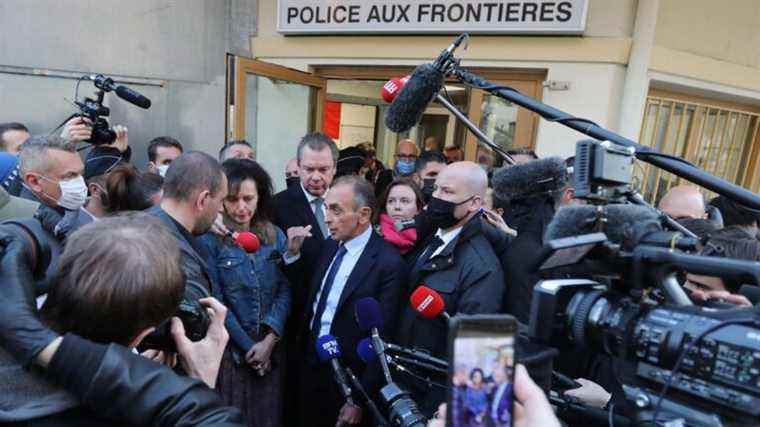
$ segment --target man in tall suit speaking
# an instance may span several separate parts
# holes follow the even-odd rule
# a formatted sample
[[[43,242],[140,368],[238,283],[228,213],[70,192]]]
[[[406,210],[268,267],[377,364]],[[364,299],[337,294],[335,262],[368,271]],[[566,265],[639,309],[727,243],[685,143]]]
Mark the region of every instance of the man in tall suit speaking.
[[[301,422],[303,426],[335,426],[337,421],[346,424],[357,424],[362,421],[362,410],[343,398],[328,366],[319,366],[315,346],[318,338],[329,334],[335,336],[343,351],[342,363],[356,373],[370,394],[378,390],[380,375],[379,367],[372,365],[365,367],[353,350],[366,334],[357,325],[355,314],[356,302],[363,298],[372,297],[378,301],[384,322],[384,331],[394,331],[394,321],[404,273],[404,264],[398,251],[372,230],[371,219],[377,207],[372,186],[363,179],[355,176],[346,176],[338,179],[328,193],[326,199],[327,210],[326,221],[331,237],[323,247],[323,255],[315,271],[301,327],[300,414],[308,414],[308,419]],[[370,425],[365,414],[364,425]]]

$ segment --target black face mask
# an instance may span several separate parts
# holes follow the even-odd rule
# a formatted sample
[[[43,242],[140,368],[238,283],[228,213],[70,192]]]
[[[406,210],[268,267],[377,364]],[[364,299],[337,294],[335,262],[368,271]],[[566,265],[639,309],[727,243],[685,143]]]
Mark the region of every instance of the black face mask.
[[[440,199],[432,196],[429,203],[427,206],[426,212],[428,219],[433,227],[443,229],[447,229],[455,225],[461,218],[456,218],[454,214],[456,207],[471,200],[475,196],[472,196],[459,203],[456,203]]]
[[[427,178],[423,180],[423,184],[421,190],[423,197],[423,201],[426,205],[430,200],[435,189],[435,178]]]
[[[289,188],[295,185],[298,185],[300,181],[300,178],[297,176],[293,177],[290,177],[286,178],[286,184],[288,188]]]

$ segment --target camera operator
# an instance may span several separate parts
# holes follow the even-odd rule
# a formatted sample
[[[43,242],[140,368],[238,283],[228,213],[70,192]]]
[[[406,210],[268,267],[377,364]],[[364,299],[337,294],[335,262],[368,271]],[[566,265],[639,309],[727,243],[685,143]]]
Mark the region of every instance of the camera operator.
[[[213,157],[201,152],[194,151],[183,154],[173,161],[165,177],[163,198],[160,205],[146,211],[159,218],[177,240],[182,255],[181,262],[186,284],[185,295],[189,300],[197,300],[211,295],[212,281],[205,261],[207,257],[203,244],[195,239],[209,230],[222,206],[222,202],[227,194],[227,180],[218,162]]]
[[[509,204],[505,220],[508,225],[517,230],[517,236],[509,246],[502,260],[508,286],[505,301],[506,312],[513,315],[522,323],[528,324],[533,287],[540,279],[539,275],[530,271],[531,260],[539,253],[543,245],[544,231],[559,207],[574,202],[574,190],[571,184],[572,180],[568,172],[565,161],[557,157],[536,160],[500,169],[493,175],[494,197]]]
[[[3,421],[26,421],[28,425],[111,425],[115,420],[132,425],[175,423],[188,425],[240,420],[234,410],[222,408],[213,392],[197,380],[182,379],[164,367],[133,355],[118,345],[133,347],[159,323],[173,314],[182,295],[182,275],[179,264],[179,251],[172,237],[157,220],[142,213],[129,216],[110,218],[88,226],[74,234],[61,259],[60,273],[43,309],[43,316],[54,332],[37,320],[32,292],[31,272],[37,261],[29,249],[36,245],[5,224],[0,231],[0,246],[2,253],[0,264],[0,290],[4,303],[0,309],[0,358],[3,363],[3,404],[0,416]],[[227,338],[223,325],[226,309],[212,298],[203,301],[213,317],[206,339],[196,343],[188,340],[178,319],[173,320],[172,333],[189,374],[213,386]],[[27,371],[15,363],[4,350],[16,357],[25,365],[36,362],[47,369]],[[62,386],[74,394],[70,395],[55,386]],[[151,304],[140,304],[149,299]]]

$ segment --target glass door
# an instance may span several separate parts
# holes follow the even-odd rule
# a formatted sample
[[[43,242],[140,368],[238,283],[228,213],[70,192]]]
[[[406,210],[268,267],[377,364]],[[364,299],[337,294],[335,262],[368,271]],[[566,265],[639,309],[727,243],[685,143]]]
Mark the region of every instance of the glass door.
[[[228,54],[227,75],[227,102],[226,141],[244,139],[253,145],[256,159],[271,175],[276,192],[285,188],[284,173],[284,165],[290,158],[295,157],[298,143],[305,134],[322,128],[322,114],[324,107],[326,80],[311,74],[265,62]]]

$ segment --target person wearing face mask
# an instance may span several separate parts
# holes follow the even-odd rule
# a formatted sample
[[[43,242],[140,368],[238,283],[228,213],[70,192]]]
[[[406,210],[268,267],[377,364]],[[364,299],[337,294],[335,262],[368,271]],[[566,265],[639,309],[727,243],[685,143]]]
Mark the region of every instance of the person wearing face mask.
[[[40,206],[34,215],[45,229],[60,242],[64,239],[66,232],[66,225],[75,219],[87,198],[87,187],[83,176],[84,165],[76,150],[76,145],[57,136],[35,136],[26,141],[19,154],[19,171],[24,184],[20,197],[39,202]]]
[[[426,205],[429,201],[435,188],[435,181],[438,175],[447,165],[446,157],[439,151],[431,150],[433,151],[427,151],[421,154],[415,163],[415,169],[412,178],[421,189],[423,197],[423,204]]]
[[[385,240],[397,248],[402,255],[409,253],[414,247],[418,237],[414,218],[422,211],[423,205],[422,194],[416,184],[407,178],[398,178],[390,184],[385,192],[381,197],[379,206],[381,210],[376,222],[378,230]]]
[[[228,195],[223,204],[223,218],[228,229],[238,232],[253,231],[262,243],[258,251],[248,254],[229,237],[208,233],[200,238],[209,252],[209,269],[216,285],[214,296],[230,308],[225,322],[232,340],[222,361],[217,388],[226,404],[239,408],[250,426],[282,426],[283,385],[285,364],[283,345],[277,343],[284,334],[285,322],[290,310],[291,287],[280,268],[282,255],[287,249],[286,237],[282,230],[271,223],[272,183],[268,174],[257,162],[246,159],[229,159],[222,164],[228,183]]]
[[[487,175],[476,163],[464,161],[447,165],[436,178],[436,188],[426,209],[424,215],[435,231],[423,243],[411,263],[409,275],[404,292],[408,296],[423,284],[437,291],[443,298],[447,312],[451,315],[460,314],[500,313],[505,289],[504,277],[500,262],[483,230],[484,225],[480,214],[487,187]],[[436,357],[447,359],[447,329],[440,322],[421,319],[415,310],[408,304],[403,304],[397,334],[398,344],[405,347],[421,349]],[[409,390],[425,415],[432,416],[440,402],[446,400],[444,389],[431,388],[409,375],[399,375],[403,390]]]
[[[289,159],[285,166],[285,177],[286,185],[289,189],[292,186],[296,186],[300,184],[299,171],[298,161],[296,157]]]
[[[147,151],[149,163],[148,162],[147,171],[165,177],[171,162],[184,153],[183,147],[180,142],[173,138],[168,136],[162,136],[153,139],[149,143]]]
[[[375,184],[375,195],[379,197],[393,180],[398,177],[409,177],[414,173],[416,160],[419,156],[419,148],[413,140],[409,139],[404,139],[399,141],[396,147],[395,157],[395,161],[393,169],[381,171],[378,175]]]

